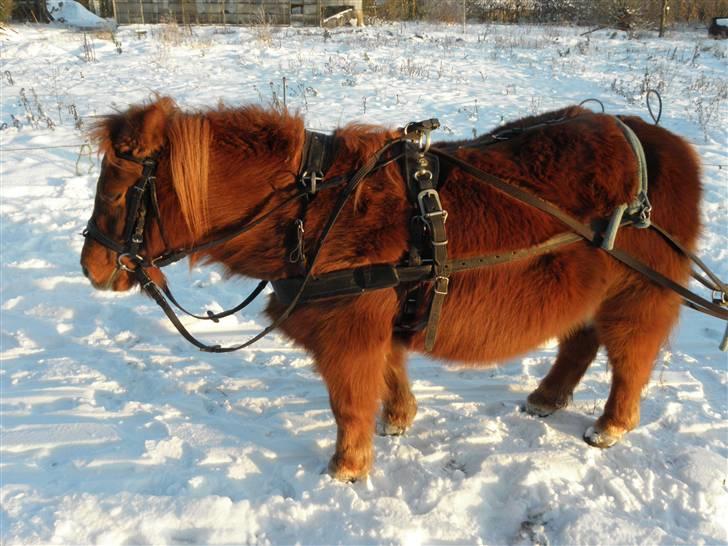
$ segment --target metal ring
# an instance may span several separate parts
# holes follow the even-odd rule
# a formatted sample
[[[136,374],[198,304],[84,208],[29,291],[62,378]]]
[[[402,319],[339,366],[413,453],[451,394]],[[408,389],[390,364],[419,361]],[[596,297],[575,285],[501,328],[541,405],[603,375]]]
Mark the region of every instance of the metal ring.
[[[601,113],[605,113],[605,107],[602,101],[598,99],[594,98],[587,98],[579,103],[579,106],[583,106],[588,103],[590,102],[594,102],[598,104],[599,105],[601,109]]]
[[[138,263],[144,260],[138,255],[133,255],[130,253],[120,253],[117,258],[117,268],[127,272],[133,272],[136,270],[131,269],[122,262],[123,257],[128,257],[129,259]]]
[[[423,154],[428,152],[431,144],[431,131],[427,130],[421,133],[418,144],[420,152]]]

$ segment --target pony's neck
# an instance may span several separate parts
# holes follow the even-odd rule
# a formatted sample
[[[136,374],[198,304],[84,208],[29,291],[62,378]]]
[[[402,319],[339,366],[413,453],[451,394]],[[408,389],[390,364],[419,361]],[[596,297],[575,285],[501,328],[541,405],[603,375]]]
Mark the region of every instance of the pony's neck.
[[[211,225],[220,228],[250,221],[275,208],[299,190],[297,179],[304,140],[303,119],[282,112],[250,108],[231,112],[212,112],[209,118],[213,135],[210,157],[209,214]],[[394,164],[366,179],[357,194],[350,200],[330,234],[315,268],[319,272],[387,261],[396,261],[405,249],[407,236],[405,191],[396,168]],[[295,221],[302,217],[303,207],[300,200],[279,208],[263,223],[229,243],[212,249],[207,256],[209,261],[222,263],[230,272],[263,279],[275,279],[301,273],[300,264],[291,264],[290,257],[295,234]],[[337,156],[328,172],[329,176],[352,173],[383,145],[393,134],[379,127],[351,125],[337,131]],[[337,199],[338,190],[333,188],[322,191],[309,203],[305,216],[305,251],[311,251]],[[365,249],[351,226],[370,231]],[[384,234],[381,226],[401,223],[401,229]]]

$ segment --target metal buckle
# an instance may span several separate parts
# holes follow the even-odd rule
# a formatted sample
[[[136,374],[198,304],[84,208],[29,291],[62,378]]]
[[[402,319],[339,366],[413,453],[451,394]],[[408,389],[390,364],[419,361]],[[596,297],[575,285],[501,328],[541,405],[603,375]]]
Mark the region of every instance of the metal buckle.
[[[728,293],[720,290],[716,290],[712,292],[712,299],[715,304],[722,306],[728,306]]]
[[[443,216],[443,222],[447,222],[448,211],[443,210],[439,194],[435,189],[426,189],[419,192],[417,198],[418,204],[422,217],[428,219],[435,216]],[[428,196],[432,197],[435,201],[436,207],[435,211],[428,212],[425,207],[423,200]]]
[[[301,175],[300,179],[306,190],[310,193],[316,193],[318,181],[319,182],[323,181],[324,175],[322,172],[318,171],[312,172],[304,171]]]
[[[449,278],[444,276],[439,275],[435,278],[434,291],[437,294],[444,295],[448,295],[449,283]]]
[[[637,208],[635,216],[636,216],[637,220],[633,222],[633,226],[637,228],[645,228],[649,227],[651,223],[650,218],[652,207],[646,192],[640,191],[637,197]]]

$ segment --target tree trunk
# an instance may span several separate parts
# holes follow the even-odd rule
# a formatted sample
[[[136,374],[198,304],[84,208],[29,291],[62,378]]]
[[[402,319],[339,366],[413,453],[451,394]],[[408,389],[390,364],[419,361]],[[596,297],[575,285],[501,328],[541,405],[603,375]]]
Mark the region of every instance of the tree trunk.
[[[659,31],[659,37],[663,37],[664,35],[665,23],[667,10],[668,8],[667,4],[667,0],[662,0],[661,3],[660,24]]]

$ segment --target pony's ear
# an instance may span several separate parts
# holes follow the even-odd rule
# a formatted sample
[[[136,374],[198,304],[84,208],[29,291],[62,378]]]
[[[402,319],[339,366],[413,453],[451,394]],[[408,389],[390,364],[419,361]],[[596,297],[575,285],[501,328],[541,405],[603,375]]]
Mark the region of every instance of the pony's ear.
[[[140,150],[145,156],[150,155],[162,148],[165,144],[167,139],[166,135],[168,122],[171,114],[176,108],[174,101],[168,97],[162,97],[147,108],[143,115],[140,131],[139,142]]]
[[[161,149],[167,143],[167,130],[170,117],[177,107],[173,100],[167,97],[163,97],[158,99],[153,103],[139,110],[130,122],[130,131],[123,135],[118,144],[119,151],[130,153],[138,157],[148,157]]]

